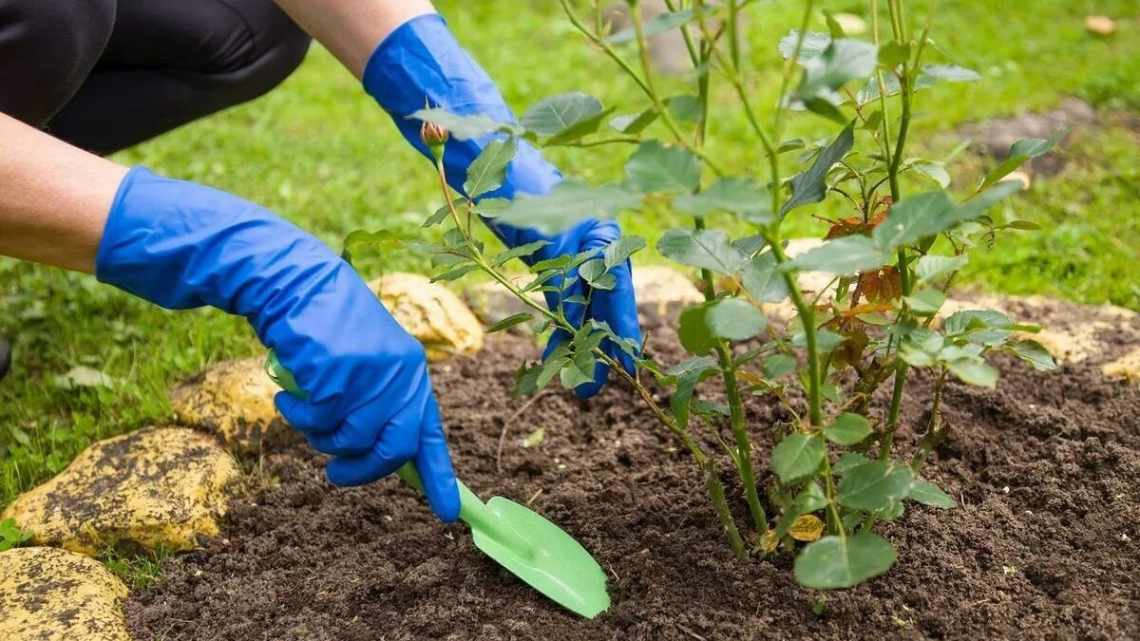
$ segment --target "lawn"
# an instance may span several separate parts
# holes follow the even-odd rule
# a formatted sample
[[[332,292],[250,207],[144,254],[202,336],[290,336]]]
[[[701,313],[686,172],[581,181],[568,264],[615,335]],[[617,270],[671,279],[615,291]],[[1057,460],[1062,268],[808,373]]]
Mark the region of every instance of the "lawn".
[[[168,418],[166,391],[172,382],[218,360],[262,352],[244,321],[212,310],[170,313],[99,284],[92,278],[0,259],[0,334],[15,337],[16,368],[0,386],[0,506],[61,469],[90,441]],[[440,204],[426,165],[398,136],[388,119],[323,49],[315,46],[300,71],[272,94],[120,154],[116,160],[226,189],[272,208],[336,246],[345,233],[356,228],[391,228],[419,234],[419,222]],[[981,2],[939,3],[936,58],[981,71],[981,83],[938,87],[919,96],[914,149],[937,159],[954,145],[948,133],[962,123],[1054,106],[1063,96],[1078,95],[1105,111],[1140,113],[1140,22],[1133,1],[1022,0],[995,5]],[[1062,175],[1039,181],[1007,213],[1039,223],[1042,229],[1004,237],[968,268],[969,281],[1000,292],[1049,294],[1087,303],[1110,302],[1140,310],[1140,288],[1134,274],[1140,246],[1140,134],[1115,117],[1112,124],[1083,133],[1062,151],[1071,161]],[[572,32],[553,3],[463,2],[448,0],[437,3],[461,38],[498,80],[509,102],[520,110],[544,96],[576,89],[606,97],[624,113],[642,107],[635,92]],[[772,97],[777,66],[772,44],[794,24],[797,3],[760,2],[752,8],[748,25],[754,90],[762,99]],[[709,149],[731,173],[758,167],[760,152],[740,144],[743,118],[712,123]],[[567,173],[595,180],[617,177],[625,154],[559,150],[551,155]],[[652,238],[679,220],[668,211],[623,217],[626,230]],[[417,255],[397,253],[363,261],[367,277],[386,269],[427,269]],[[1104,41],[1087,35],[1082,24],[1087,12],[1122,17],[1117,35]],[[792,126],[796,135],[823,136],[819,121],[805,115]],[[977,160],[963,164],[954,184],[968,185]],[[861,2],[824,2],[826,9],[855,11]],[[796,229],[805,235],[820,227],[804,214]],[[108,379],[92,386],[91,370],[102,372]],[[722,86],[713,99],[729,99]],[[837,214],[838,202],[821,211]]]

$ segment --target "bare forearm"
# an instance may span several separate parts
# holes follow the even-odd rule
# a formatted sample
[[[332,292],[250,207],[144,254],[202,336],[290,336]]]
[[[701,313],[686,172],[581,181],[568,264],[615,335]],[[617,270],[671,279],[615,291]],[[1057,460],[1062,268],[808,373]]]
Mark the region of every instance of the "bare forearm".
[[[0,113],[0,254],[84,272],[93,272],[96,254],[112,201],[127,168],[71,146],[8,116]]]
[[[384,38],[403,23],[417,16],[436,12],[430,0],[275,0],[299,25],[331,51],[357,78],[361,77],[370,55]]]

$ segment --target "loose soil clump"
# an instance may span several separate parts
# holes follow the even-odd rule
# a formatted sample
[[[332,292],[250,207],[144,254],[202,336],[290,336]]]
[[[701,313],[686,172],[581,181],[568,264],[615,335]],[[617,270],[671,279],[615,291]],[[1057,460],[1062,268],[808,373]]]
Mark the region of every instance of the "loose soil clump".
[[[500,335],[478,357],[457,359],[432,367],[460,476],[478,493],[504,495],[528,504],[578,538],[609,573],[612,608],[594,621],[578,619],[526,587],[477,551],[463,525],[441,526],[412,491],[391,479],[358,489],[336,490],[323,479],[323,459],[296,439],[267,453],[262,467],[273,482],[232,508],[220,536],[205,549],[168,560],[162,582],[132,596],[126,611],[136,641],[181,640],[371,641],[378,639],[508,640],[715,639],[934,639],[1140,639],[1140,386],[1103,380],[1098,367],[1084,362],[1047,375],[999,358],[1002,378],[996,391],[950,383],[943,403],[950,432],[923,473],[957,499],[961,507],[947,512],[910,504],[901,520],[880,528],[900,552],[892,571],[851,591],[820,594],[795,585],[789,556],[743,562],[731,556],[692,463],[629,390],[614,385],[587,403],[555,390],[527,407],[509,396],[516,367],[539,352],[529,339]],[[756,397],[748,405],[754,439],[768,447],[788,419],[787,410]],[[930,380],[918,371],[904,408],[904,426],[924,425]],[[659,360],[673,363],[682,357],[668,324],[649,328]],[[545,431],[541,443],[523,448],[523,440],[539,427]],[[503,429],[507,432],[499,472],[495,456]],[[725,474],[742,516],[740,491]],[[909,447],[916,438],[909,431],[901,437]]]

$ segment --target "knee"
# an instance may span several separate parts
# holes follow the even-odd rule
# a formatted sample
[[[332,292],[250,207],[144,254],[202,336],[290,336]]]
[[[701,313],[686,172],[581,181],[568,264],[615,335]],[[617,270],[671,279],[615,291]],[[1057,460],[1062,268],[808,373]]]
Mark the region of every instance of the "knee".
[[[8,100],[0,99],[0,109],[35,126],[41,125],[66,104],[83,83],[105,50],[113,29],[116,11],[116,0],[0,0],[0,57],[6,61],[0,69],[0,79],[5,85]]]
[[[299,27],[278,7],[270,0],[251,0],[235,4],[242,16],[244,26],[250,30],[250,40],[255,46],[237,61],[238,70],[231,67],[235,81],[241,84],[245,99],[252,99],[279,85],[300,66],[308,50],[311,40],[310,36]]]

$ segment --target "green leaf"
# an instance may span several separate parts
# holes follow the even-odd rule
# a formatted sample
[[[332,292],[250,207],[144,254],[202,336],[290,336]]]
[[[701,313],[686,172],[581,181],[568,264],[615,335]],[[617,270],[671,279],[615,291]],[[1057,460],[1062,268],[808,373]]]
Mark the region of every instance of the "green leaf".
[[[706,190],[696,194],[688,193],[674,198],[674,205],[677,209],[695,216],[704,216],[715,211],[725,211],[739,215],[749,222],[759,225],[767,224],[772,221],[771,197],[768,191],[750,178],[734,177],[721,178]]]
[[[742,267],[748,259],[743,253],[730,242],[726,233],[720,230],[706,230],[670,229],[663,234],[657,244],[658,251],[667,258],[685,265],[709,270],[725,275],[735,275]]]
[[[883,249],[870,238],[860,235],[851,235],[833,239],[794,258],[783,265],[784,270],[819,271],[835,274],[849,274],[867,271],[878,268],[893,261],[894,257],[889,251]]]
[[[8,518],[0,522],[0,553],[20,546],[32,539],[31,534],[20,529],[20,528],[14,519]]]
[[[719,371],[716,358],[709,356],[698,356],[673,366],[666,371],[667,376],[675,377],[677,386],[670,398],[670,405],[674,416],[681,429],[687,429],[689,420],[691,399],[696,384]]]
[[[712,331],[710,326],[706,319],[709,303],[705,303],[687,308],[680,313],[678,333],[682,346],[690,353],[696,355],[706,354],[717,347],[718,342]]]
[[[957,507],[957,503],[947,494],[931,482],[919,479],[916,479],[913,483],[909,493],[908,498],[922,504],[929,506],[949,509]]]
[[[610,127],[621,133],[632,135],[637,135],[655,121],[658,115],[655,109],[651,108],[637,114],[628,114],[615,117],[609,123]]]
[[[886,218],[873,232],[873,239],[885,250],[889,251],[896,247],[913,243],[923,238],[934,235],[950,227],[956,222],[953,216],[956,206],[945,191],[933,191],[910,196],[891,206],[890,212]]]
[[[800,432],[796,432],[784,438],[772,451],[772,468],[783,483],[790,483],[811,475],[817,471],[823,460],[826,450],[825,441],[816,435],[810,435]]]
[[[832,41],[829,33],[815,32],[806,32],[804,37],[799,56],[800,61],[812,59],[822,55]],[[793,56],[799,34],[798,30],[791,30],[789,34],[780,40],[778,44],[778,50],[781,56],[786,60]]]
[[[908,61],[911,54],[911,48],[910,43],[900,43],[897,41],[891,41],[881,47],[878,51],[878,63],[886,68],[891,69]]]
[[[850,470],[842,479],[838,488],[838,502],[848,508],[866,511],[880,510],[889,507],[892,501],[896,501],[906,496],[909,491],[913,478],[910,468],[904,465],[895,465],[882,461],[872,461]]]
[[[504,181],[507,167],[517,152],[517,139],[512,136],[504,140],[494,140],[489,143],[469,166],[466,180],[463,186],[467,196],[474,199],[478,196],[499,188]]]
[[[944,189],[948,188],[951,183],[951,178],[943,162],[920,160],[911,163],[910,167],[922,175],[932,180]]]
[[[596,119],[595,123],[600,123],[598,115],[603,113],[603,106],[597,98],[581,92],[572,92],[547,98],[532,106],[519,121],[525,129],[542,137],[553,137],[562,134],[579,123]]]
[[[775,354],[765,359],[762,368],[765,377],[769,379],[775,379],[795,371],[797,362],[794,357],[786,354]]]
[[[611,290],[616,284],[616,277],[612,274],[607,273],[607,269],[602,259],[594,259],[586,262],[581,265],[578,272],[582,279],[586,281],[592,288],[602,290]]]
[[[507,317],[486,328],[485,333],[493,333],[505,330],[509,328],[532,320],[533,316],[530,312],[521,312]]]
[[[699,122],[703,114],[703,108],[699,99],[696,95],[683,94],[667,98],[664,103],[666,107],[675,120],[684,122],[695,123]]]
[[[914,313],[920,316],[931,316],[937,313],[945,302],[945,296],[941,291],[934,289],[925,289],[915,293],[911,296],[904,298]]]
[[[492,261],[492,266],[498,267],[515,258],[523,258],[528,257],[550,244],[550,241],[544,240],[535,241],[504,250],[496,255]]]
[[[705,319],[712,334],[718,337],[735,341],[746,340],[755,336],[764,330],[767,325],[767,320],[761,312],[754,306],[742,300],[729,297],[715,302],[707,309]]]
[[[498,132],[519,135],[523,131],[517,126],[510,123],[500,123],[484,115],[461,116],[440,108],[431,108],[414,111],[408,118],[435,123],[446,128],[452,138],[459,140],[467,140],[481,137],[491,133]]]
[[[833,165],[844,157],[851,148],[854,141],[854,123],[850,123],[837,138],[819,153],[812,165],[808,170],[794,177],[791,182],[793,194],[780,210],[780,215],[784,216],[790,211],[800,206],[822,201],[826,194],[826,176]]]
[[[790,293],[782,273],[779,269],[774,254],[770,251],[765,251],[753,257],[748,263],[743,266],[741,273],[742,285],[751,297],[758,302],[778,303],[782,301],[788,297]]]
[[[820,95],[801,98],[801,102],[806,109],[811,112],[821,116],[841,125],[847,124],[847,117],[839,107],[839,95],[829,91]]]
[[[619,185],[592,186],[568,180],[558,184],[548,195],[536,196],[521,193],[504,209],[492,215],[497,221],[510,225],[531,228],[547,234],[555,234],[571,227],[584,218],[595,217],[611,217],[621,210],[635,207],[640,201],[641,197]]]
[[[966,265],[969,260],[965,254],[958,256],[950,256],[928,255],[922,256],[916,263],[915,272],[920,282],[928,281],[951,273],[960,269]]]
[[[1043,155],[1048,152],[1067,134],[1067,130],[1060,130],[1049,139],[1040,139],[1034,138],[1018,140],[1011,146],[1008,157],[1001,163],[987,174],[978,188],[979,191],[996,183],[1029,160]]]
[[[923,65],[919,82],[923,86],[928,86],[932,84],[936,81],[955,82],[973,82],[981,80],[981,75],[970,69],[955,65],[933,64]]]
[[[855,452],[849,452],[842,455],[833,467],[833,472],[838,476],[842,477],[854,469],[871,461],[863,454]]]
[[[460,278],[471,272],[479,269],[479,265],[472,263],[467,263],[431,277],[431,282],[452,281]]]
[[[642,192],[691,192],[699,185],[701,168],[697,157],[683,147],[667,147],[655,140],[642,142],[627,162],[625,170],[630,186]]]
[[[799,513],[807,513],[822,509],[827,506],[829,502],[827,497],[823,490],[818,483],[812,481],[805,486],[795,499],[795,504],[796,508]]]
[[[1022,187],[1021,181],[1010,180],[1001,182],[989,189],[979,194],[961,205],[955,213],[956,222],[971,220],[980,216],[993,205],[1011,195],[1020,191]]]
[[[973,343],[986,346],[994,346],[999,345],[1007,340],[1014,328],[1012,321],[1004,314],[995,310],[961,310],[949,316],[943,323],[943,328],[948,336],[961,336]]]
[[[566,362],[560,371],[560,382],[565,389],[574,389],[581,385],[594,382],[596,359],[591,351],[579,349],[575,352],[573,357]]]
[[[604,253],[604,264],[607,271],[625,262],[633,254],[647,246],[646,240],[643,237],[635,235],[622,236],[622,237],[606,246]]]
[[[875,69],[877,61],[877,50],[873,44],[859,40],[844,38],[833,40],[820,56],[800,61],[805,70],[798,93],[800,98],[806,103],[809,99],[819,97],[827,92],[835,92],[851,80],[868,78]]]
[[[947,369],[962,381],[972,385],[994,388],[998,377],[998,371],[979,357],[957,359],[946,363]]]
[[[390,250],[401,246],[409,238],[400,232],[388,229],[382,229],[377,231],[355,230],[349,233],[345,238],[341,255],[344,260],[350,264],[358,257],[359,253],[368,249],[381,250]]]
[[[794,574],[798,583],[804,587],[818,589],[832,589],[849,588],[888,571],[893,565],[897,556],[890,543],[878,535],[871,532],[860,532],[847,537],[827,536],[807,545],[796,559],[794,565]]]
[[[848,446],[863,442],[872,432],[870,423],[866,417],[852,413],[842,413],[832,423],[823,429],[824,436],[829,440],[840,445]]]
[[[682,26],[694,20],[695,16],[692,10],[686,9],[680,11],[660,13],[643,23],[642,27],[644,37],[648,38]],[[603,40],[610,44],[622,44],[634,41],[637,33],[633,27],[629,27],[611,35]]]
[[[1056,369],[1057,365],[1053,357],[1047,349],[1038,342],[1033,340],[1019,340],[1008,343],[1004,348],[1039,371],[1051,371]]]

